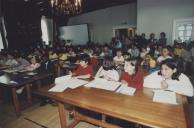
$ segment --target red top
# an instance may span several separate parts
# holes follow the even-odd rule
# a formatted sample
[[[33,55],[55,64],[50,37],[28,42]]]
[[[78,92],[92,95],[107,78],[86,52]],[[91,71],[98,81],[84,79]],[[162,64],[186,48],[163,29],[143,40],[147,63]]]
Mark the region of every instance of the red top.
[[[93,69],[91,65],[88,65],[88,66],[84,68],[85,67],[79,66],[75,72],[75,74],[79,76],[80,75],[85,75],[90,74],[92,78],[93,76]]]
[[[129,87],[132,87],[137,89],[138,90],[142,90],[143,88],[143,75],[139,72],[137,72],[135,76],[132,77],[132,76],[125,72],[124,72],[121,74],[120,81],[123,80],[125,80],[128,84]]]
[[[98,65],[98,61],[95,57],[91,57],[91,65],[94,67]]]

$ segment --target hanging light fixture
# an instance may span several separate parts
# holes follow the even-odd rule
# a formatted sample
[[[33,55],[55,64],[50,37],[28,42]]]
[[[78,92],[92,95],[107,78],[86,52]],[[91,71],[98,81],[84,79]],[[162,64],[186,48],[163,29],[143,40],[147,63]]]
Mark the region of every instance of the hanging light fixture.
[[[81,0],[52,0],[50,1],[51,3],[52,8],[57,12],[55,13],[64,13],[68,15],[73,15],[77,14],[81,12]]]

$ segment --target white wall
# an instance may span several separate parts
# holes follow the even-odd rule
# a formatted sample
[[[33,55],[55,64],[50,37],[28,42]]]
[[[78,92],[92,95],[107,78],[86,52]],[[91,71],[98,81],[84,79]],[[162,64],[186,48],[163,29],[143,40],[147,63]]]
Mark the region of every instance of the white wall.
[[[135,3],[131,4],[129,4],[113,7],[108,8],[99,10],[92,12],[87,13],[74,17],[73,17],[69,20],[68,25],[80,24],[84,23],[88,23],[89,25],[90,32],[92,41],[102,43],[106,42],[110,42],[111,39],[113,34],[113,27],[117,26],[128,25],[136,25],[136,12],[137,8]]]
[[[165,32],[167,35],[168,44],[172,44],[173,23],[173,21],[177,19],[190,18],[194,18],[194,0],[138,0],[137,5],[137,34],[146,33],[147,38],[151,32],[155,33],[157,38],[159,37],[159,33],[161,32]]]

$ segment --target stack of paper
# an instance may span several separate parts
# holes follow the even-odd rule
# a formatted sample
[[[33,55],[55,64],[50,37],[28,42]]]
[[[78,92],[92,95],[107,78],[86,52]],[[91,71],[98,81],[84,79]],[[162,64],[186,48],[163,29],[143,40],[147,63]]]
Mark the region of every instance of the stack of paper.
[[[82,80],[75,78],[73,78],[69,75],[65,76],[59,77],[55,79],[55,83],[56,85],[48,91],[55,92],[62,92],[66,89],[69,88],[73,89],[81,86],[88,83],[88,81]]]
[[[115,92],[127,95],[133,96],[136,90],[135,88],[129,87],[125,85],[123,85]]]
[[[105,79],[99,78],[94,78],[96,79],[92,81],[85,85],[87,87],[91,87],[101,89],[112,91],[114,91],[122,84],[120,82],[110,81],[109,81]]]
[[[153,101],[156,102],[166,103],[173,104],[177,104],[176,99],[176,93],[174,92],[162,90],[154,90],[154,94]]]

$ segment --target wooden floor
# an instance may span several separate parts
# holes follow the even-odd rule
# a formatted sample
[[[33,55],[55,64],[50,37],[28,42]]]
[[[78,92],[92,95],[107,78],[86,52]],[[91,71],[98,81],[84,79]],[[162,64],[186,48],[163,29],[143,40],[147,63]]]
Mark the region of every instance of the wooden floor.
[[[44,106],[39,106],[39,103],[36,104],[22,112],[22,114],[20,117],[16,117],[12,107],[11,103],[0,103],[0,128],[60,128],[60,125],[58,113],[58,108],[49,104],[48,104]],[[91,124],[85,122],[81,122],[74,128],[98,128],[98,127]],[[193,125],[194,123],[194,100],[189,104],[190,106],[190,110],[192,115]],[[68,122],[70,123],[72,120],[68,120]],[[67,119],[69,119],[68,114],[67,115]]]
[[[11,104],[2,104],[1,102],[0,107],[0,128],[60,128],[60,124],[59,120],[58,109],[56,106],[51,106],[53,105],[48,104],[44,106],[39,106],[39,104],[34,105],[28,109],[24,111],[20,117],[16,117],[14,113],[13,108]],[[88,123],[82,122],[75,127],[76,128],[98,128],[98,127]],[[68,120],[68,122],[69,124],[72,120]],[[68,117],[67,119],[69,119],[68,113],[66,116]]]

